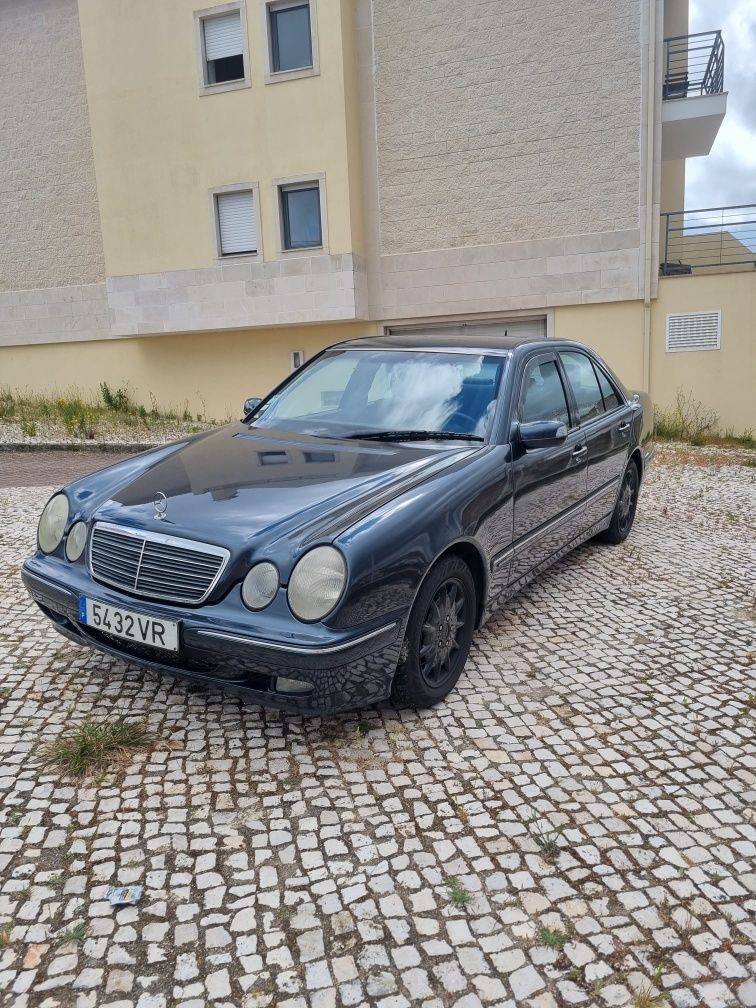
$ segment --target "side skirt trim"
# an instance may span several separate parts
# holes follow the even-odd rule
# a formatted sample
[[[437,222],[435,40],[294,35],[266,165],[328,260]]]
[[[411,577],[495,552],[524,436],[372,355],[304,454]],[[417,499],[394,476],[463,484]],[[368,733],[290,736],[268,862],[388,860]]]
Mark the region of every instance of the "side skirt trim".
[[[548,534],[573,517],[582,510],[597,500],[617,489],[620,480],[618,476],[607,484],[592,493],[544,525],[523,537],[514,544],[495,556],[492,561],[492,566],[494,570],[506,562],[523,549],[542,536]]]
[[[569,553],[608,528],[611,520],[611,513],[596,522],[586,530],[567,543],[560,549],[531,570],[517,581],[508,585],[493,599],[488,599],[485,608],[481,626],[511,598],[543,572],[548,569]]]

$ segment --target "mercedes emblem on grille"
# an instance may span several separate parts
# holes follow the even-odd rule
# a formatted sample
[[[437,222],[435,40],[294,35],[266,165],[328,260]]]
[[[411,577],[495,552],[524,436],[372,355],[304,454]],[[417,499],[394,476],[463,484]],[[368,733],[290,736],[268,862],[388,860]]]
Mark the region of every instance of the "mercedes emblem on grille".
[[[166,495],[161,492],[157,492],[154,498],[153,503],[155,509],[155,513],[158,520],[162,520],[166,518],[167,514],[168,504]]]

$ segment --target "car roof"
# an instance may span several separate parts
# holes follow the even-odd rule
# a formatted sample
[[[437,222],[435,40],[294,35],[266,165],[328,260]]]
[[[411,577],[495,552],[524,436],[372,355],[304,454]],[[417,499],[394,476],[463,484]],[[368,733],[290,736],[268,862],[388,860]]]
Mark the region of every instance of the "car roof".
[[[535,337],[508,335],[506,332],[494,335],[486,335],[479,332],[464,333],[457,329],[447,332],[439,329],[432,332],[412,331],[395,332],[384,336],[356,338],[332,345],[339,348],[364,349],[458,350],[462,352],[476,351],[489,352],[510,352],[524,344],[533,345],[546,344],[546,340]],[[554,345],[554,340],[547,342],[550,347]]]

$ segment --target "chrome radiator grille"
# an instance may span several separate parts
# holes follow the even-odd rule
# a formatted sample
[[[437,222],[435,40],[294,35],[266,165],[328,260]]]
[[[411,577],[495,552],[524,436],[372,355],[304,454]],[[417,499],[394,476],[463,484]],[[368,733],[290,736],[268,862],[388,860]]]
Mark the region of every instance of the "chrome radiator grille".
[[[196,604],[203,602],[217,582],[230,556],[229,552],[223,548],[177,537],[129,529],[100,522],[94,525],[89,548],[89,565],[93,577],[99,581],[139,595],[160,600]]]

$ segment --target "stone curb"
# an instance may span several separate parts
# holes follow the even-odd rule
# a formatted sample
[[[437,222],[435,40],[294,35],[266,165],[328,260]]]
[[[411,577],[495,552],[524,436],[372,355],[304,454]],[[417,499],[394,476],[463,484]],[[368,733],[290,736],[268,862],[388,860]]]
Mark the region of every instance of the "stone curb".
[[[30,443],[26,442],[2,442],[0,446],[0,452],[28,452],[57,451],[105,453],[119,453],[123,454],[140,452],[159,447],[170,442],[136,443],[98,442],[75,443],[64,442]]]

